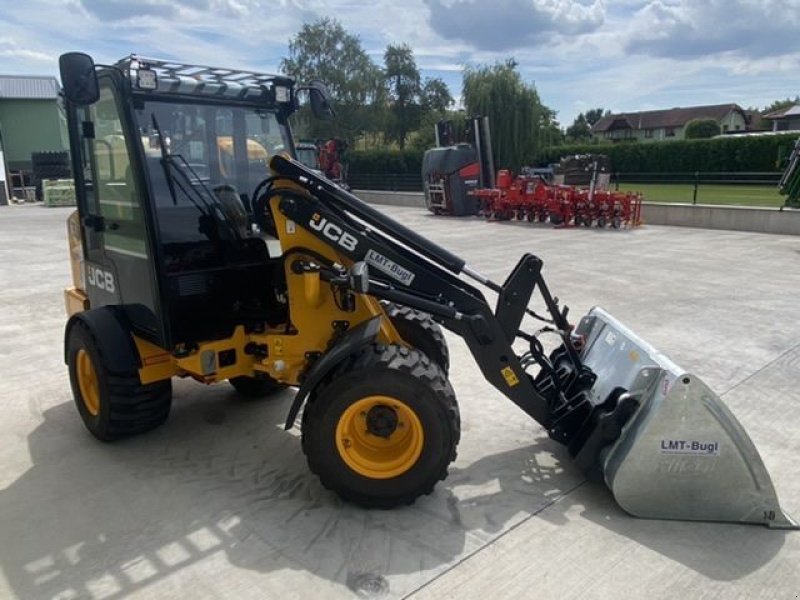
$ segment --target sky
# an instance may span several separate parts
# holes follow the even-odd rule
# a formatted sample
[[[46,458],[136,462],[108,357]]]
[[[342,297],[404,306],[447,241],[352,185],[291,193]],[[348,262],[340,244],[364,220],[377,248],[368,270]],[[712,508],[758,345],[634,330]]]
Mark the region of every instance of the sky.
[[[578,113],[597,107],[619,112],[708,104],[737,103],[744,107],[763,107],[775,100],[800,94],[800,0],[371,0],[138,0],[0,0],[0,74],[57,74],[57,55],[74,49],[90,53],[98,63],[109,63],[131,53],[208,65],[277,71],[281,58],[287,55],[289,40],[303,24],[324,16],[338,18],[348,31],[359,36],[366,51],[380,64],[387,43],[407,43],[412,47],[423,76],[443,77],[455,98],[460,96],[462,67],[515,59],[525,80],[535,85],[543,102],[556,111],[562,125],[569,125]]]

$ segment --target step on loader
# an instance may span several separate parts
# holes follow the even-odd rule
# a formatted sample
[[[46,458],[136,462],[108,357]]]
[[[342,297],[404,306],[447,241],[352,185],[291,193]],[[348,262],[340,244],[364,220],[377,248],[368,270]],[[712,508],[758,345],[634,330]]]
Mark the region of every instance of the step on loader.
[[[191,65],[132,56],[110,66],[97,66],[86,54],[70,53],[60,57],[78,207],[69,224],[74,286],[66,290],[65,358],[78,411],[92,435],[106,442],[152,429],[165,422],[170,409],[172,377],[189,377],[208,384],[227,381],[243,396],[267,398],[288,387],[297,388],[285,423],[291,429],[302,413],[302,447],[311,470],[340,497],[370,508],[411,503],[445,478],[461,435],[458,405],[448,378],[450,356],[440,326],[464,338],[483,376],[568,450],[589,477],[606,483],[623,509],[640,517],[746,522],[789,528],[797,524],[781,510],[766,469],[746,433],[723,403],[695,374],[685,372],[598,307],[572,326],[567,309],[548,290],[540,257],[524,254],[503,284],[489,280],[454,254],[390,218],[296,160],[288,120],[304,93],[319,118],[332,113],[324,85],[299,86],[288,77]],[[547,353],[539,337],[546,331],[559,337],[557,349]],[[522,330],[525,317],[544,322],[534,333]],[[519,354],[514,348],[519,340],[528,348]],[[498,296],[492,307],[483,292]]]

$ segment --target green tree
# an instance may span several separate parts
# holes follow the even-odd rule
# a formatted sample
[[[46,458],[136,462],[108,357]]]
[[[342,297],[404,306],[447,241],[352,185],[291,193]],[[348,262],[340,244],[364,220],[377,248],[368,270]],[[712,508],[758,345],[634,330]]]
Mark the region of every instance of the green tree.
[[[611,114],[609,110],[605,110],[601,107],[600,107],[586,111],[585,115],[585,119],[589,126],[592,127],[602,118]]]
[[[387,132],[389,138],[397,142],[401,150],[405,147],[406,138],[409,132],[418,127],[421,116],[420,96],[422,91],[421,78],[411,49],[407,44],[397,45],[389,44],[386,49],[384,56],[384,73],[387,85],[391,118],[388,123]]]
[[[600,107],[579,114],[574,120],[572,125],[567,128],[565,134],[569,140],[575,142],[586,141],[591,139],[591,131],[593,126],[602,118],[610,114],[610,111],[605,111]]]
[[[580,113],[575,119],[572,125],[569,126],[566,130],[566,137],[571,141],[583,141],[591,139],[591,125],[588,121],[584,113]]]
[[[421,99],[422,113],[417,130],[409,135],[409,144],[415,149],[426,150],[435,146],[435,127],[437,122],[441,120],[449,120],[453,122],[454,131],[463,131],[465,124],[465,119],[462,112],[449,110],[454,101],[446,84],[441,78],[426,78],[422,88]]]
[[[542,103],[534,86],[524,82],[517,69],[517,62],[511,59],[490,66],[466,67],[463,76],[463,96],[468,114],[479,114],[489,117],[492,133],[493,154],[498,168],[509,168],[516,171],[541,149],[559,141],[558,126],[555,120],[555,113]]]
[[[453,104],[454,100],[446,83],[441,78],[435,77],[433,78],[426,78],[422,87],[421,96],[422,105],[425,113],[433,113],[437,118],[442,116]]]
[[[721,133],[721,129],[719,123],[714,119],[707,118],[709,119],[694,119],[688,122],[685,128],[685,139],[699,139],[710,138]]]
[[[312,137],[334,135],[352,140],[364,132],[381,130],[383,124],[382,109],[385,99],[385,93],[381,71],[364,50],[358,37],[347,32],[337,19],[323,18],[314,22],[304,24],[299,32],[289,41],[288,56],[281,60],[281,69],[301,82],[307,82],[315,78],[320,79],[328,85],[338,117],[333,122],[321,122],[308,118],[308,111],[300,111],[298,118],[306,128],[306,133]]]

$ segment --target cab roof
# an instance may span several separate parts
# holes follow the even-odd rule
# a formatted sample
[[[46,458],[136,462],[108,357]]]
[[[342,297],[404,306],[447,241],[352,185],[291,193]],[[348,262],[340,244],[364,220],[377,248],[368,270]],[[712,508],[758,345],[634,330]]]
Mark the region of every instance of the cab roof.
[[[134,93],[174,94],[196,96],[210,96],[218,98],[272,104],[293,104],[295,98],[294,79],[283,75],[190,64],[160,59],[147,58],[134,54],[117,61],[114,66],[125,74],[129,79]],[[141,71],[152,71],[155,75],[155,87],[145,87],[140,76]]]

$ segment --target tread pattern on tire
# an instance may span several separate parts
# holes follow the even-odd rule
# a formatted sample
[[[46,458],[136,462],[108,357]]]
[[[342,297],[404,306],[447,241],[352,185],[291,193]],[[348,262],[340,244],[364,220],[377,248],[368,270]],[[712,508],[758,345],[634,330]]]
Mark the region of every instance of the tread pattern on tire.
[[[89,328],[79,322],[74,325],[72,335],[85,335],[92,345],[101,362],[100,369],[105,373],[108,392],[107,402],[109,411],[108,418],[101,430],[97,429],[90,429],[95,436],[105,441],[110,441],[148,431],[164,423],[170,413],[172,393],[171,380],[160,381],[148,384],[141,384],[137,369],[125,372],[111,372],[103,359],[103,349]]]
[[[454,391],[443,370],[422,352],[397,345],[372,344],[346,359],[326,377],[314,391],[309,399],[302,416],[302,449],[307,459],[310,471],[318,476],[323,486],[346,500],[367,508],[389,508],[400,505],[410,505],[420,496],[430,494],[437,483],[447,477],[449,465],[457,458],[457,446],[460,440],[460,415]],[[443,461],[440,471],[424,482],[416,489],[411,490],[402,496],[386,499],[354,493],[321,469],[307,446],[307,438],[305,434],[315,411],[315,397],[340,376],[350,372],[362,370],[376,371],[384,369],[402,371],[426,383],[443,401],[452,436],[452,441],[447,459]]]
[[[449,350],[446,339],[441,327],[434,321],[430,315],[407,306],[399,305],[388,301],[384,305],[384,309],[393,323],[411,323],[413,327],[418,328],[426,333],[437,347],[440,354],[439,358],[435,356],[430,357],[433,361],[438,363],[448,374],[450,363]],[[416,348],[420,350],[424,352],[421,348]],[[399,332],[402,336],[403,332]]]

